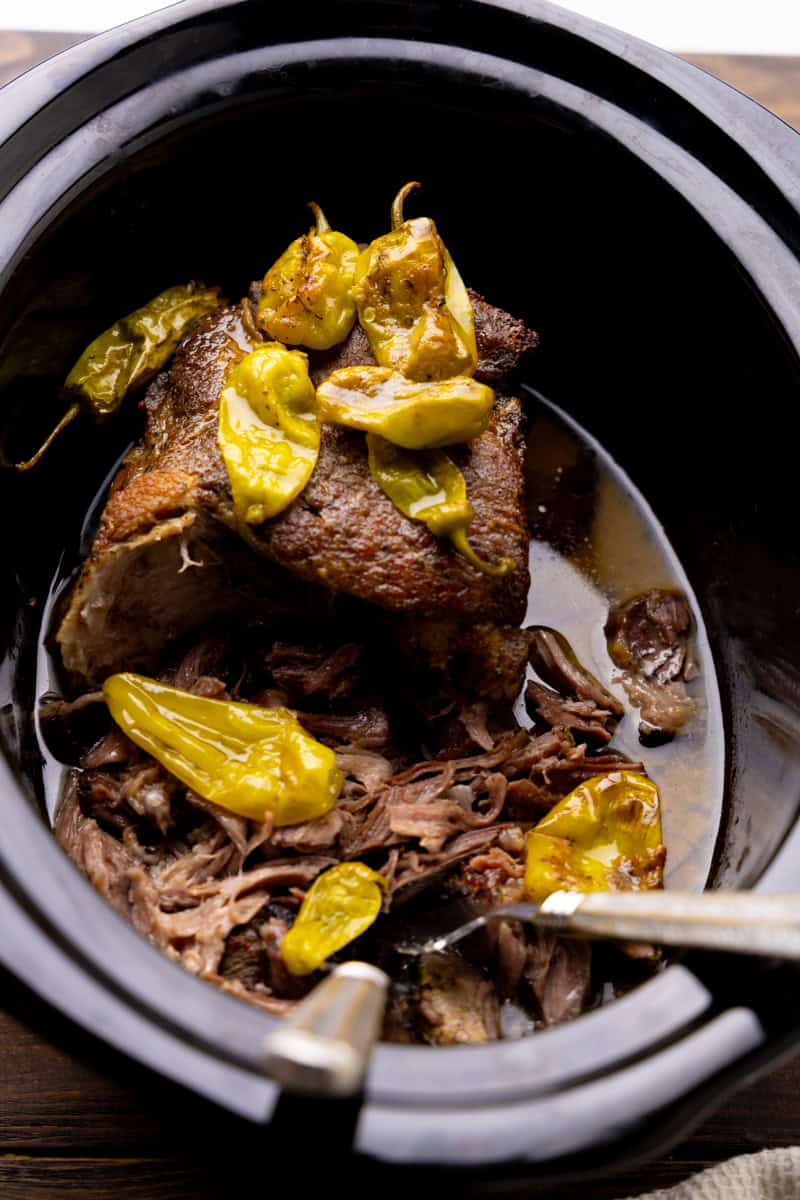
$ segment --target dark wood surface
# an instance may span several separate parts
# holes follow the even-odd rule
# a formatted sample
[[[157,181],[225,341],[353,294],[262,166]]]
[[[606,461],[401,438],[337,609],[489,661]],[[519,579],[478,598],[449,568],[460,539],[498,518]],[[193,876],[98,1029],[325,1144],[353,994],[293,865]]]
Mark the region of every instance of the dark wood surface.
[[[152,1076],[56,1014],[10,976],[0,973],[0,1198],[6,1200],[208,1200],[235,1195],[249,1174],[267,1194],[284,1175],[282,1164],[270,1164],[259,1158],[258,1134],[245,1130],[201,1101]],[[583,1200],[612,1200],[675,1183],[708,1166],[737,1154],[800,1142],[800,1059],[795,1059],[727,1101],[666,1158],[595,1184],[535,1193],[539,1200],[563,1200],[579,1191]],[[800,129],[800,58],[690,56],[693,61],[745,91]],[[0,84],[77,39],[75,35],[0,33]],[[239,1187],[230,1177],[228,1163],[246,1145],[246,1170]]]

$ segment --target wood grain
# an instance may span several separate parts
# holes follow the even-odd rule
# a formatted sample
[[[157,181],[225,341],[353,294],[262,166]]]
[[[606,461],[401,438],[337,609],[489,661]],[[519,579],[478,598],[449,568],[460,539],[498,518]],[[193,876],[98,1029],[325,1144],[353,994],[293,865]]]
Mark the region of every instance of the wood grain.
[[[238,1122],[177,1087],[154,1077],[55,1013],[10,976],[0,973],[0,1197],[4,1200],[210,1200],[231,1196],[256,1179],[265,1191],[290,1163],[267,1160],[264,1132]],[[511,1199],[566,1200],[579,1192],[583,1200],[612,1200],[672,1184],[732,1155],[800,1142],[800,1060],[794,1060],[726,1102],[695,1133],[666,1158],[590,1186],[524,1189],[502,1193]],[[800,59],[703,55],[690,60],[751,95],[800,130]],[[78,39],[78,35],[0,33],[0,84]],[[413,1190],[420,1196],[428,1193],[416,1183]],[[441,1194],[441,1181],[432,1189]]]
[[[205,1191],[206,1178],[203,1169],[196,1163],[171,1162],[162,1158],[126,1158],[88,1159],[80,1157],[61,1158],[45,1156],[3,1155],[0,1159],[0,1193],[4,1200],[66,1200],[70,1197],[92,1200],[197,1200],[213,1194]]]

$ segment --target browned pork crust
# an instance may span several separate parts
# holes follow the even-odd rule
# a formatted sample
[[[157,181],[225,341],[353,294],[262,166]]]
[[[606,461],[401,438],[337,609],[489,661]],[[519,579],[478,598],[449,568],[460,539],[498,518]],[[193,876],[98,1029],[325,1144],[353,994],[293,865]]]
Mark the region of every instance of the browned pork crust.
[[[363,435],[326,425],[318,463],[307,489],[283,514],[258,528],[240,529],[235,520],[226,471],[217,445],[218,399],[227,371],[259,341],[247,300],[207,316],[178,349],[169,372],[156,377],[144,400],[146,424],[143,440],[127,457],[114,482],[90,556],[85,563],[58,635],[66,668],[82,681],[96,681],[115,669],[145,661],[171,640],[243,607],[242,593],[248,593],[247,611],[256,616],[306,607],[324,608],[331,592],[348,594],[386,609],[459,621],[519,622],[527,593],[527,527],[523,496],[522,412],[517,400],[500,398],[485,434],[452,452],[465,476],[476,517],[470,533],[477,552],[488,560],[513,559],[518,569],[501,580],[481,573],[423,525],[405,518],[370,478]],[[241,535],[256,555],[243,553]]]

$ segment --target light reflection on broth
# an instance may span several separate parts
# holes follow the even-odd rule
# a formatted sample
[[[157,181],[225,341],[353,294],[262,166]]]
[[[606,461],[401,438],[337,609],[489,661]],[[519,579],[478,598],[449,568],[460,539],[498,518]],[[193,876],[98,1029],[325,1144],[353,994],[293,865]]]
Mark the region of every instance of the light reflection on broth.
[[[525,624],[551,626],[566,636],[581,663],[618,697],[627,710],[612,743],[633,760],[641,761],[662,792],[664,838],[667,846],[666,883],[673,888],[701,890],[708,878],[722,812],[724,777],[724,740],[719,689],[706,633],[692,589],[655,515],[621,469],[589,435],[542,397],[536,397],[528,443],[528,497],[532,534],[530,561],[532,583]],[[607,653],[604,627],[609,607],[656,586],[684,591],[690,601],[694,622],[693,651],[701,673],[686,686],[696,705],[696,714],[673,742],[652,749],[641,746],[637,734],[638,720]],[[517,718],[529,724],[522,700],[517,705]]]
[[[700,890],[707,881],[722,810],[724,747],[720,701],[713,662],[696,601],[684,573],[655,516],[625,474],[594,439],[541,396],[531,394],[527,474],[529,513],[533,536],[530,549],[531,587],[525,625],[549,625],[564,634],[581,662],[623,702],[626,712],[612,743],[634,761],[642,761],[662,792],[664,836],[668,850],[666,880],[669,887]],[[637,733],[637,718],[606,651],[604,626],[609,606],[652,587],[678,588],[690,598],[694,620],[694,652],[701,674],[686,686],[697,707],[697,713],[672,743],[656,748],[641,747]],[[45,642],[54,603],[67,581],[59,571],[47,601],[38,649],[37,696],[58,690],[58,672]],[[62,792],[64,766],[51,755],[40,735],[46,808],[52,821]],[[104,485],[86,517],[81,533],[81,554],[86,553],[105,491]],[[522,698],[515,707],[519,722],[530,725]]]

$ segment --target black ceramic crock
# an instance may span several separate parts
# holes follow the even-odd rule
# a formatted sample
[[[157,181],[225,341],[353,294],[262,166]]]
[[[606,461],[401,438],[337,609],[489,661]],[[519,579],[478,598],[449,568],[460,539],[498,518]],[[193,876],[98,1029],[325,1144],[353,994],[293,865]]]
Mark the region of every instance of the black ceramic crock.
[[[430,211],[447,213],[448,237],[465,277],[497,303],[523,315],[543,334],[534,382],[599,438],[649,498],[687,571],[709,630],[724,700],[727,738],[726,811],[710,885],[800,891],[800,571],[796,509],[800,359],[800,138],[768,113],[720,82],[658,50],[538,0],[308,0],[304,5],[189,0],[72,48],[7,86],[0,100],[0,423],[8,456],[28,451],[57,413],[57,386],[79,349],[104,325],[171,281],[202,273],[236,294],[276,249],[274,229],[293,230],[307,197],[346,197],[347,228],[380,230],[387,196],[406,178],[423,178]],[[469,1180],[573,1175],[661,1148],[728,1090],[790,1050],[800,1033],[800,980],[786,968],[694,957],[673,966],[617,1003],[523,1042],[439,1049],[381,1045],[352,1125],[353,1153],[360,1162],[469,1169]],[[79,519],[135,427],[123,421],[101,429],[74,427],[31,476],[2,475],[3,554],[0,563],[0,960],[61,1010],[142,1062],[252,1122],[270,1123],[279,1097],[262,1071],[261,1044],[271,1019],[198,981],[163,958],[107,907],[56,846],[42,813],[42,765],[33,731],[35,644],[47,588],[63,551],[73,555]]]

